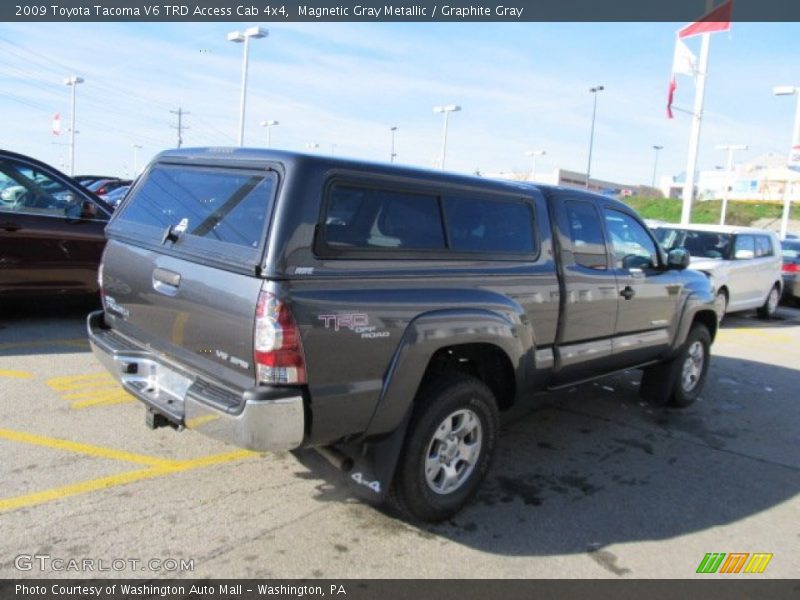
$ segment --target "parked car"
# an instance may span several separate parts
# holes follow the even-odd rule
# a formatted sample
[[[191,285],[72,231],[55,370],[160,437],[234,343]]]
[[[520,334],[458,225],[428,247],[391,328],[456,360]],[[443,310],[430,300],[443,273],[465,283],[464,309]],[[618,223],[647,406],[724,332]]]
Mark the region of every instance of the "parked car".
[[[718,316],[721,321],[725,314],[752,309],[756,309],[761,318],[769,319],[775,314],[782,291],[780,244],[776,234],[766,230],[745,227],[705,225],[665,225],[654,228],[655,236],[666,250],[678,247],[684,247],[691,255],[690,267],[706,274],[711,280],[715,295],[715,304]]]
[[[96,181],[88,186],[87,189],[102,198],[112,191],[123,186],[127,186],[131,184],[131,180],[118,179],[103,179]]]
[[[800,303],[800,281],[797,276],[800,272],[800,239],[788,237],[781,242],[783,263],[782,269],[784,288],[784,298],[796,303]]]
[[[0,149],[0,296],[69,293],[91,294],[98,292],[97,270],[105,243],[104,229],[113,209],[102,200],[87,192],[69,177],[49,166],[32,158]]]
[[[403,515],[434,522],[451,517],[475,492],[489,467],[499,433],[498,414],[534,391],[568,386],[625,368],[644,368],[641,393],[653,402],[685,407],[696,400],[704,385],[717,324],[709,280],[688,268],[689,256],[682,248],[665,253],[634,211],[619,201],[588,192],[282,152],[238,149],[178,150],[160,154],[146,170],[110,222],[101,275],[103,309],[88,316],[89,338],[96,356],[145,407],[149,426],[187,427],[256,451],[314,447],[345,471],[355,492],[376,502],[388,499]]]
[[[120,204],[126,195],[131,186],[129,185],[123,185],[111,191],[102,197],[110,205],[116,209]]]

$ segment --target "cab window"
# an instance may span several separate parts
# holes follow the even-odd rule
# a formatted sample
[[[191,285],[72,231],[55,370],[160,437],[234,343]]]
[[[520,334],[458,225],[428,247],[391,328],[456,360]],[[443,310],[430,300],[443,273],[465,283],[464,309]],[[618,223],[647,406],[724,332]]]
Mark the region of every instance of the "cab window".
[[[606,227],[611,241],[614,255],[615,267],[619,269],[646,269],[658,267],[658,253],[655,243],[641,224],[628,214],[613,209],[605,209],[605,216]]]
[[[571,240],[574,260],[576,264],[587,268],[603,270],[608,269],[606,248],[600,219],[596,208],[592,203],[583,201],[569,200],[564,203],[568,227]]]

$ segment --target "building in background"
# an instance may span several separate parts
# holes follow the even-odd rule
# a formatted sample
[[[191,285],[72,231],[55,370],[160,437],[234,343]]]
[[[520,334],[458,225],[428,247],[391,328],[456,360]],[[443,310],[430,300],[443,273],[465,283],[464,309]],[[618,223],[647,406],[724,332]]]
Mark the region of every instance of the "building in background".
[[[792,201],[800,200],[800,172],[787,167],[787,156],[771,152],[736,165],[731,173],[722,168],[700,172],[697,182],[697,198],[704,200],[721,198],[727,183],[729,187],[729,200],[782,201],[787,197]],[[674,177],[665,176],[660,179],[660,191],[666,197],[677,198],[681,197],[686,174],[681,174]]]
[[[617,198],[647,193],[644,190],[649,190],[651,195],[659,193],[648,186],[638,186],[603,180],[590,177],[588,190]],[[586,174],[559,168],[549,172],[536,173],[535,182],[538,183],[578,189],[586,189]],[[530,172],[496,172],[481,174],[488,178],[532,182]]]

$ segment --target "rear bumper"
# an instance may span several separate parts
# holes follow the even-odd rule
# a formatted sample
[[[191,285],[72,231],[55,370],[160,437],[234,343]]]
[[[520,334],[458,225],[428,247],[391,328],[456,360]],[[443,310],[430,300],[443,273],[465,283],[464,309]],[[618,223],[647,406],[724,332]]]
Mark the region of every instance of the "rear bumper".
[[[294,449],[302,445],[305,429],[303,398],[300,390],[291,388],[256,387],[236,392],[238,401],[233,405],[219,401],[222,396],[231,397],[234,393],[176,363],[169,362],[159,355],[135,344],[105,326],[102,310],[90,314],[87,319],[88,336],[94,354],[127,391],[157,413],[163,415],[170,421],[231,444],[256,451],[274,451]]]

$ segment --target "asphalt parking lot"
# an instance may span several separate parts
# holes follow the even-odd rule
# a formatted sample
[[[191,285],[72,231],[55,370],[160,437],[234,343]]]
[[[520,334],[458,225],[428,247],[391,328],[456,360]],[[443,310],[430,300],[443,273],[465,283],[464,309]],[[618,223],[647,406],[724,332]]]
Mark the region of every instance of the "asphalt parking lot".
[[[544,397],[538,409],[519,408],[504,427],[496,464],[476,501],[449,523],[428,527],[411,526],[353,499],[327,464],[311,455],[301,462],[291,454],[263,456],[220,444],[190,432],[146,429],[142,405],[120,391],[90,354],[84,334],[84,308],[59,309],[17,308],[0,318],[0,577],[67,577],[106,576],[352,578],[409,577],[565,577],[796,577],[800,566],[800,310],[781,307],[778,320],[766,323],[749,314],[728,317],[717,339],[708,384],[700,402],[681,412],[642,403],[637,393],[639,373],[631,372]],[[706,552],[770,553],[774,555],[762,575],[695,575]],[[88,559],[111,570],[102,573],[54,570],[53,560]],[[180,561],[192,561],[192,569],[180,570]],[[20,555],[50,559],[17,559]]]

